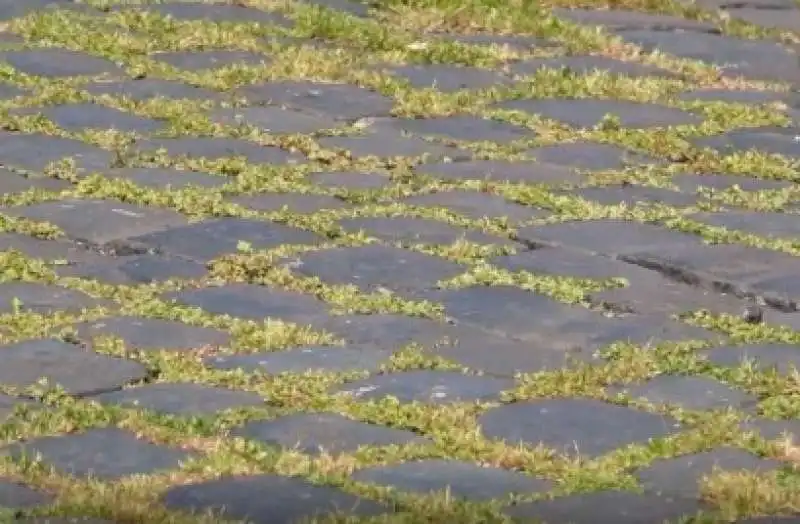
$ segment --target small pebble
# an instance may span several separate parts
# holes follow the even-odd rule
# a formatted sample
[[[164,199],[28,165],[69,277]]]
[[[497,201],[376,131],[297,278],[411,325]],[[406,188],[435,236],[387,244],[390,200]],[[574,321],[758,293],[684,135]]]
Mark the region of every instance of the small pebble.
[[[744,321],[751,324],[755,324],[762,323],[764,314],[762,308],[757,305],[750,305],[745,307],[743,311],[741,316]]]

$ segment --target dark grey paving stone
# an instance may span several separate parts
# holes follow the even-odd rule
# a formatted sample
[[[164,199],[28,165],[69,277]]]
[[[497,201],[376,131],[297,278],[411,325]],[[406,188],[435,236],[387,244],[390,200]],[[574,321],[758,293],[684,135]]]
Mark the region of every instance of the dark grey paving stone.
[[[582,188],[569,192],[584,199],[608,206],[614,206],[622,204],[631,207],[641,204],[662,204],[675,207],[688,207],[696,205],[698,200],[697,195],[678,192],[663,188],[633,185],[616,185]]]
[[[263,104],[284,106],[313,114],[325,116],[340,120],[354,120],[369,116],[388,116],[393,106],[392,99],[373,91],[355,85],[318,83],[305,81],[282,81],[258,84],[241,88],[234,93],[238,96],[243,97],[251,104]]]
[[[171,99],[181,99],[217,102],[225,98],[223,94],[212,90],[191,85],[178,81],[149,78],[126,80],[114,82],[98,82],[85,85],[83,89],[91,95],[96,96],[108,95],[118,97],[125,97],[138,102],[142,102],[159,97]]]
[[[64,180],[46,177],[28,176],[6,169],[0,168],[0,191],[5,195],[27,191],[35,189],[57,192],[72,188],[71,184]]]
[[[762,212],[743,210],[728,210],[730,211],[696,213],[688,216],[693,220],[710,225],[749,233],[766,237],[791,238],[800,237],[800,215],[774,212]]]
[[[110,166],[114,158],[110,152],[78,140],[39,134],[20,134],[5,132],[0,132],[0,155],[3,159],[4,167],[41,174],[53,163],[69,158],[73,158],[77,172],[98,171]]]
[[[54,270],[60,277],[68,276],[95,279],[101,282],[120,285],[139,284],[145,284],[177,279],[188,280],[197,279],[206,275],[208,271],[205,265],[184,259],[163,257],[150,255],[120,257],[107,260],[56,266]]]
[[[672,32],[645,30],[633,30],[618,33],[624,40],[639,46],[646,52],[657,50],[683,58],[698,60],[718,66],[722,71],[723,76],[744,76],[758,79],[791,82],[797,82],[800,77],[800,71],[797,67],[797,57],[776,43],[759,40],[748,40],[719,35],[694,32]]]
[[[762,418],[750,418],[740,423],[740,430],[748,432],[753,432],[757,433],[766,440],[783,440],[787,437],[796,442],[798,437],[800,437],[800,420],[795,419],[787,420],[777,420]]]
[[[222,125],[235,126],[242,124],[246,124],[272,134],[307,134],[339,127],[341,123],[331,118],[317,115],[308,115],[298,111],[289,110],[271,106],[261,106],[230,109],[219,109],[210,113],[208,117],[211,121]]]
[[[164,127],[164,123],[158,121],[97,104],[89,103],[76,103],[37,108],[28,108],[12,111],[12,114],[30,115],[41,114],[62,129],[67,131],[78,132],[86,130],[116,130],[125,132],[150,133],[160,130]]]
[[[12,0],[5,0],[0,5],[0,20],[7,21],[25,16],[35,11],[54,9],[69,9],[71,6],[69,0],[27,0],[24,2],[20,2]]]
[[[327,316],[328,305],[308,295],[273,289],[263,286],[251,284],[229,284],[223,286],[188,290],[168,295],[180,303],[201,308],[210,313],[220,315],[229,315],[244,319],[261,320],[267,318],[284,319],[288,321],[304,321]]]
[[[83,309],[108,304],[103,301],[92,297],[82,292],[55,285],[31,282],[10,282],[0,283],[0,313],[12,313],[17,306],[20,310],[46,315],[60,311],[78,312]]]
[[[679,100],[690,101],[719,102],[750,104],[761,104],[784,101],[788,94],[780,92],[763,90],[732,90],[716,88],[707,88],[694,90],[682,93],[677,97]]]
[[[485,244],[510,245],[512,243],[507,239],[450,225],[436,220],[410,217],[377,217],[373,218],[356,218],[339,220],[339,225],[346,231],[355,233],[362,230],[368,235],[387,242],[400,243],[404,245],[423,244],[450,244],[462,238],[473,242]]]
[[[800,143],[794,139],[796,132],[791,128],[764,127],[730,131],[720,135],[696,139],[692,141],[697,148],[709,148],[723,155],[754,150],[770,154],[783,155],[792,159],[800,159]]]
[[[461,66],[438,64],[412,65],[390,66],[382,68],[403,79],[413,88],[420,89],[432,88],[444,92],[453,92],[461,90],[470,90],[485,89],[497,86],[507,85],[511,83],[510,77],[488,69]]]
[[[142,152],[155,152],[160,149],[164,149],[169,156],[175,157],[184,156],[197,158],[198,157],[213,161],[225,158],[244,157],[248,163],[280,165],[302,163],[306,160],[300,154],[289,152],[274,146],[265,146],[244,140],[228,138],[193,137],[191,138],[167,138],[146,140],[137,142],[135,148]]]
[[[702,245],[700,237],[649,224],[644,224],[621,220],[596,220],[588,221],[565,222],[541,226],[531,226],[518,230],[517,235],[518,239],[535,246],[563,246],[582,249],[582,250],[610,255],[633,253],[650,249],[667,250],[672,247]]]
[[[516,50],[523,51],[546,47],[554,47],[555,44],[535,37],[512,35],[488,34],[442,34],[431,35],[438,39],[473,46],[490,46],[505,47]]]
[[[148,370],[138,362],[97,354],[87,349],[53,339],[43,339],[26,341],[0,347],[0,383],[21,388],[34,386],[43,378],[47,379],[49,386],[61,386],[67,394],[78,396],[88,396],[104,391],[112,390],[148,377]]]
[[[675,458],[656,461],[647,468],[639,471],[637,475],[639,481],[646,491],[677,496],[695,497],[699,496],[699,481],[705,476],[712,474],[715,470],[734,471],[745,470],[751,472],[763,473],[773,471],[781,467],[781,461],[761,459],[741,449],[727,448],[719,448],[706,452],[682,456]]]
[[[644,29],[668,31],[693,31],[713,33],[720,32],[714,24],[668,15],[644,13],[630,10],[612,9],[572,9],[555,7],[552,11],[554,15],[574,23],[581,24],[600,26],[609,31],[614,31],[634,29]]]
[[[277,212],[283,209],[293,213],[308,214],[323,210],[330,210],[348,207],[347,203],[335,197],[324,195],[284,193],[260,193],[262,194],[244,195],[230,198],[229,201],[260,212]]]
[[[454,116],[413,119],[414,118],[385,118],[377,121],[372,125],[407,132],[415,135],[430,136],[451,140],[468,141],[490,141],[500,143],[508,143],[527,138],[533,138],[537,134],[532,130],[505,122],[466,115],[452,115]]]
[[[373,190],[386,188],[392,184],[391,179],[386,176],[373,173],[347,172],[321,172],[317,173],[311,173],[308,177],[309,182],[322,187],[331,189],[360,190]]]
[[[209,357],[205,362],[208,366],[216,369],[229,370],[241,369],[247,372],[259,372],[271,374],[290,373],[302,373],[320,371],[331,373],[340,373],[360,371],[377,371],[391,356],[393,352],[389,349],[338,347],[312,347],[308,348],[297,348],[284,351],[275,351],[266,353],[223,355]]]
[[[344,13],[361,18],[369,18],[369,5],[358,1],[344,0],[303,0],[303,2],[309,4]]]
[[[50,266],[57,264],[62,267],[73,264],[103,261],[105,257],[80,245],[64,239],[51,239],[47,240],[33,237],[22,234],[5,232],[0,234],[0,251],[5,251],[13,249],[31,258],[39,259]]]
[[[585,178],[572,169],[554,164],[527,162],[512,162],[488,160],[477,160],[466,162],[447,162],[417,166],[415,172],[438,179],[451,180],[488,180],[504,182],[550,185],[577,184],[585,182]]]
[[[226,177],[184,170],[155,168],[113,168],[102,171],[102,175],[113,180],[125,180],[144,187],[165,190],[179,190],[191,187],[204,188],[218,188],[232,181]]]
[[[788,31],[796,31],[800,30],[800,10],[781,10],[763,9],[755,7],[738,7],[725,10],[731,18],[740,20],[770,29],[774,29]]]
[[[239,408],[263,406],[265,400],[255,393],[188,383],[153,383],[141,386],[104,393],[96,396],[92,399],[102,404],[115,405],[125,408],[145,409],[166,414],[181,416],[213,416],[224,410]]]
[[[240,437],[270,445],[291,449],[296,449],[307,454],[317,455],[322,453],[335,454],[354,452],[363,446],[380,446],[418,444],[425,444],[431,441],[409,431],[357,421],[335,413],[304,413],[280,417],[272,420],[253,421],[231,431],[231,436]]]
[[[150,351],[155,350],[184,351],[199,350],[204,348],[226,346],[230,341],[230,334],[215,329],[189,325],[182,322],[151,318],[127,316],[117,316],[84,323],[77,326],[79,336],[89,338],[104,336],[113,336],[123,340],[127,349],[133,351]]]
[[[277,13],[272,13],[258,9],[234,5],[212,4],[197,2],[172,3],[147,5],[145,9],[156,12],[160,15],[178,20],[205,20],[215,22],[255,23],[267,25],[275,25],[290,28],[293,24],[287,18]]]
[[[551,214],[542,209],[522,205],[510,202],[498,195],[465,190],[453,190],[414,196],[400,201],[403,203],[424,208],[444,208],[454,213],[478,220],[485,218],[505,218],[512,223],[516,223],[533,219],[543,218]]]
[[[50,504],[56,498],[52,495],[29,487],[11,480],[0,479],[0,507],[12,510],[22,510]]]
[[[730,346],[714,348],[705,353],[710,363],[722,366],[736,367],[746,362],[760,370],[774,369],[782,374],[789,374],[796,370],[800,370],[800,350],[799,346],[780,344],[763,344],[759,345]]]
[[[5,100],[11,100],[21,96],[30,94],[30,92],[17,87],[13,85],[2,83],[4,84],[0,84],[0,99]]]
[[[180,466],[180,462],[190,457],[187,452],[154,444],[138,439],[133,433],[110,427],[63,435],[42,437],[21,443],[12,444],[0,451],[2,454],[16,458],[26,457],[30,459],[41,457],[42,463],[62,473],[77,477],[90,477],[105,480],[114,480],[131,475],[148,474],[160,470],[176,469]]]
[[[343,386],[336,388],[338,392],[360,399],[379,399],[391,396],[402,402],[420,402],[438,404],[497,400],[501,392],[514,388],[514,380],[484,376],[475,376],[454,372],[420,370],[377,375],[361,381],[347,383]]]
[[[622,393],[635,400],[644,400],[653,404],[667,404],[680,406],[685,409],[700,410],[735,408],[740,408],[755,405],[757,398],[741,390],[737,390],[715,380],[705,377],[662,375],[641,384],[611,388],[611,392]]]
[[[373,516],[387,512],[387,508],[367,499],[360,498],[331,487],[314,485],[303,479],[276,475],[230,477],[193,484],[189,484],[171,488],[162,496],[162,502],[168,509],[205,513],[211,511],[230,519],[245,520],[254,524],[292,524],[300,521],[329,514],[342,512],[350,516]]]
[[[682,191],[687,192],[696,192],[705,189],[709,189],[715,191],[723,191],[738,186],[741,190],[746,191],[776,190],[791,187],[792,183],[788,181],[774,180],[765,180],[744,176],[729,174],[682,174],[672,177],[673,184]]]
[[[491,409],[481,416],[478,421],[485,437],[504,440],[510,444],[520,443],[531,446],[542,444],[563,453],[588,457],[596,457],[630,444],[646,445],[651,439],[665,437],[679,430],[679,423],[667,417],[589,399],[551,399],[528,402],[514,403]]]
[[[577,169],[593,171],[618,170],[634,165],[658,163],[656,159],[609,144],[605,144],[582,142],[550,145],[528,150],[526,155],[545,163],[571,167]]]
[[[471,159],[471,152],[451,146],[436,144],[415,136],[404,136],[402,133],[384,129],[368,129],[357,136],[345,136],[323,137],[316,140],[325,149],[339,149],[347,151],[352,159],[362,159],[370,157],[390,158],[399,157],[423,157],[427,161],[436,161],[449,160],[454,161]]]
[[[51,48],[30,50],[8,51],[0,52],[0,60],[7,62],[15,69],[30,75],[46,77],[93,76],[107,74],[120,75],[124,72],[116,65],[108,60],[80,52],[64,49]]]
[[[572,250],[560,248],[541,248],[522,252],[512,255],[497,256],[488,261],[492,264],[512,272],[525,271],[537,274],[545,274],[561,276],[571,276],[577,278],[603,280],[613,278],[624,278],[637,281],[646,276],[650,277],[653,273],[633,265],[609,258],[595,256]]]
[[[131,238],[131,242],[163,252],[201,262],[207,262],[224,255],[237,253],[237,244],[242,241],[249,242],[255,249],[269,249],[285,245],[312,245],[320,242],[321,238],[311,232],[273,222],[235,218],[221,218],[168,229]]]
[[[218,69],[235,65],[256,66],[270,63],[270,58],[258,53],[230,50],[214,50],[212,51],[191,51],[161,52],[151,55],[152,60],[168,64],[180,70],[195,71]]]
[[[360,469],[350,476],[354,481],[390,487],[400,492],[413,492],[423,494],[447,490],[450,496],[471,500],[488,500],[500,498],[513,494],[528,494],[548,491],[553,486],[551,482],[520,473],[497,468],[489,468],[462,461],[430,459],[391,465]]]
[[[439,257],[404,249],[375,245],[319,250],[303,254],[293,266],[296,272],[321,279],[325,283],[336,285],[354,285],[366,292],[375,292],[382,289],[396,291],[429,289],[436,286],[437,281],[450,279],[467,271],[466,267]]]
[[[173,211],[139,206],[108,200],[86,200],[68,199],[63,200],[10,208],[5,211],[9,215],[51,223],[57,226],[71,239],[92,244],[101,245],[135,236],[184,225],[187,221],[183,216]]]
[[[577,128],[590,128],[601,123],[606,115],[616,116],[622,128],[658,128],[683,125],[695,125],[703,122],[700,117],[675,108],[660,105],[618,100],[582,99],[521,99],[498,103],[495,107],[503,109],[516,110],[538,115],[570,125]]]
[[[671,71],[653,66],[632,62],[627,62],[600,56],[578,55],[549,58],[538,58],[521,61],[511,65],[510,69],[515,76],[528,76],[536,74],[540,70],[548,69],[553,70],[569,70],[572,74],[581,75],[593,74],[599,71],[612,75],[636,77],[654,76],[658,77],[671,78],[679,76]]]
[[[643,522],[654,522],[675,521],[679,518],[693,516],[699,511],[707,508],[694,498],[675,498],[651,494],[642,494],[626,491],[600,491],[559,497],[554,499],[520,504],[510,507],[505,511],[509,516],[517,518],[534,519],[549,524],[568,522],[575,524],[592,524],[600,522],[612,522],[620,524],[639,524]]]

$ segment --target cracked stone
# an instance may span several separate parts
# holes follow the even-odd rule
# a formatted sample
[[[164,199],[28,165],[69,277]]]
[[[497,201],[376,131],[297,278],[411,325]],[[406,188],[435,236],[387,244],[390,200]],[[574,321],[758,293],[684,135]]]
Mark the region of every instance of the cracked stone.
[[[514,384],[513,380],[483,376],[473,376],[455,372],[420,370],[379,375],[360,381],[346,383],[343,387],[336,388],[338,392],[359,399],[377,399],[391,396],[402,402],[419,402],[439,404],[496,400],[502,392],[513,388]]]
[[[231,431],[231,436],[240,437],[270,445],[275,445],[289,449],[295,449],[307,454],[318,455],[322,453],[335,454],[354,452],[363,447],[417,444],[426,444],[430,441],[410,431],[357,421],[335,413],[303,413],[280,417],[276,419],[259,421],[255,420]]]
[[[154,444],[139,439],[132,433],[111,427],[109,428],[93,429],[80,433],[36,438],[22,443],[16,443],[3,449],[0,453],[14,458],[27,457],[41,457],[41,461],[47,466],[52,467],[61,473],[77,477],[88,477],[106,480],[113,480],[132,475],[149,474],[155,471],[174,469],[180,466],[180,462],[190,457],[187,452]]]
[[[131,238],[131,242],[159,251],[201,262],[208,262],[221,256],[237,253],[239,242],[246,242],[256,249],[269,249],[286,245],[313,245],[321,241],[321,237],[311,232],[274,222],[236,218],[221,218],[163,230]]]
[[[230,341],[230,335],[226,332],[210,328],[189,325],[181,322],[151,318],[123,316],[117,316],[84,323],[77,326],[79,335],[88,338],[104,336],[111,336],[121,339],[129,351],[152,351],[156,350],[179,351],[199,350],[204,348],[226,346]]]
[[[513,244],[510,240],[480,232],[465,229],[431,219],[407,217],[370,217],[364,218],[341,219],[338,224],[346,231],[356,233],[362,230],[368,235],[387,242],[398,242],[404,245],[423,244],[451,244],[463,238],[469,241],[482,244],[509,245]]]
[[[657,461],[637,474],[638,479],[645,490],[674,496],[699,497],[699,481],[705,476],[712,474],[717,470],[732,471],[745,471],[761,473],[771,472],[781,467],[781,461],[761,459],[743,450],[731,448],[719,448],[710,451]]]
[[[75,345],[52,339],[26,341],[4,346],[0,350],[0,384],[24,388],[34,386],[42,379],[46,379],[50,387],[61,386],[68,395],[85,397],[104,391],[112,390],[148,377],[148,370],[138,362],[98,354]]]
[[[657,162],[654,158],[621,148],[615,145],[583,142],[548,145],[529,150],[525,154],[541,162],[583,170],[594,171],[619,170],[632,165],[652,164]]]
[[[426,208],[444,208],[454,213],[476,220],[487,218],[504,218],[513,223],[548,217],[550,213],[542,209],[526,206],[510,202],[498,195],[466,190],[452,190],[414,196],[401,201],[406,204]]]
[[[106,302],[92,297],[82,292],[55,285],[44,284],[32,282],[11,282],[0,283],[0,312],[7,314],[12,313],[17,309],[44,315],[52,314],[59,311],[81,312],[81,310],[108,304]]]
[[[282,81],[258,84],[241,88],[234,93],[238,96],[246,98],[250,104],[265,104],[282,106],[340,120],[355,120],[370,116],[388,116],[394,104],[392,99],[373,91],[353,85],[345,84],[317,83],[305,81]]]
[[[490,88],[499,85],[507,85],[511,83],[511,78],[502,74],[486,69],[472,67],[438,64],[428,65],[406,65],[383,67],[389,72],[407,81],[411,87],[419,89],[431,88],[444,92],[453,92],[467,89],[472,90]]]
[[[108,95],[118,97],[125,97],[137,102],[145,102],[154,98],[162,97],[172,99],[180,99],[218,102],[224,98],[223,94],[212,90],[191,85],[178,81],[148,78],[132,80],[126,80],[115,82],[95,82],[83,86],[83,90],[94,96]]]
[[[677,422],[668,417],[589,399],[550,399],[535,401],[514,403],[491,409],[479,417],[478,421],[486,438],[501,439],[512,445],[519,443],[532,446],[542,444],[562,453],[577,454],[586,457],[596,457],[630,444],[645,444],[652,439],[665,437],[678,430],[679,426]]]
[[[12,111],[12,114],[29,115],[41,114],[66,131],[79,132],[87,130],[116,130],[124,132],[150,133],[164,129],[164,123],[151,119],[97,104],[89,103],[76,103],[37,108],[28,108]]]
[[[338,127],[342,124],[331,118],[313,115],[307,115],[297,111],[288,110],[272,106],[261,106],[259,107],[251,107],[231,109],[219,109],[210,113],[208,117],[212,122],[224,125],[233,126],[244,124],[251,126],[265,132],[275,134],[302,134],[313,133]]]
[[[249,141],[230,138],[194,137],[190,138],[163,138],[138,141],[134,146],[142,153],[155,153],[163,148],[170,157],[197,157],[212,161],[228,158],[243,157],[248,163],[281,165],[303,163],[306,159],[297,153],[289,152],[274,146],[265,146]]]
[[[743,391],[734,389],[713,379],[705,377],[679,376],[662,375],[654,378],[642,384],[610,388],[614,393],[622,393],[633,399],[644,400],[653,404],[667,404],[679,406],[684,409],[699,410],[722,409],[729,407],[743,407],[755,405],[757,398]]]
[[[387,508],[372,501],[360,498],[332,487],[314,485],[303,479],[276,475],[226,477],[194,484],[188,484],[170,488],[162,497],[162,503],[169,509],[204,513],[210,510],[219,513],[230,519],[243,520],[256,524],[292,523],[328,514],[344,512],[349,516],[374,516],[386,512]]]
[[[792,374],[795,370],[800,370],[800,351],[797,346],[780,344],[763,344],[759,345],[730,346],[713,348],[706,353],[706,357],[712,364],[729,367],[737,367],[747,362],[753,368],[763,371],[773,369],[784,375]]]
[[[392,351],[372,348],[328,347],[313,347],[309,348],[297,348],[284,351],[275,351],[264,353],[224,355],[211,356],[204,363],[210,367],[223,370],[233,370],[240,369],[248,373],[257,372],[272,374],[321,372],[336,373],[347,373],[359,371],[375,372],[391,358]]]
[[[63,200],[9,208],[5,212],[13,216],[52,223],[64,232],[71,239],[96,245],[103,245],[116,241],[165,229],[184,225],[188,221],[183,216],[171,210],[140,206],[107,200],[66,199]]]
[[[500,143],[508,143],[527,138],[534,138],[537,134],[532,130],[504,122],[467,115],[454,115],[454,116],[413,119],[414,118],[384,118],[373,123],[374,126],[403,131],[416,135],[432,136],[451,140],[466,141],[490,141]]]
[[[500,182],[504,182],[551,185],[578,184],[585,182],[586,178],[569,168],[553,164],[526,162],[512,162],[489,160],[477,160],[466,162],[447,162],[422,165],[415,168],[416,172],[433,178],[447,180],[490,180]]]
[[[180,416],[214,416],[225,410],[238,408],[263,406],[265,400],[255,393],[208,386],[191,383],[154,383],[96,395],[93,399],[101,404],[116,405],[120,407],[149,410],[166,414]]]
[[[325,303],[309,295],[274,289],[256,284],[228,284],[223,286],[187,290],[168,295],[178,302],[191,306],[198,307],[212,314],[223,315],[252,320],[261,320],[268,318],[304,323],[310,320],[328,317],[328,307]]]
[[[267,212],[277,212],[285,209],[290,213],[308,214],[323,210],[341,209],[349,206],[346,202],[335,197],[326,195],[283,193],[258,193],[260,194],[245,195],[233,197],[229,201],[256,211]]]
[[[413,492],[423,494],[447,490],[450,496],[471,500],[488,500],[505,497],[511,494],[526,494],[547,492],[553,486],[551,482],[520,473],[497,468],[484,467],[463,461],[432,459],[407,462],[398,464],[360,469],[351,475],[351,479],[359,482],[375,484],[392,488],[402,492]]]
[[[0,60],[7,62],[15,69],[29,75],[47,77],[92,76],[107,74],[120,75],[123,71],[111,61],[84,53],[65,49],[50,48],[45,49],[10,51],[0,52]]]
[[[511,65],[510,68],[513,74],[519,76],[531,76],[544,69],[557,70],[565,69],[576,75],[589,75],[598,72],[605,72],[612,75],[635,77],[641,77],[652,76],[666,78],[674,78],[678,76],[673,72],[653,66],[634,62],[628,62],[600,56],[582,56],[578,55],[552,58],[539,58],[524,60]]]
[[[42,174],[54,164],[69,158],[74,160],[76,171],[81,172],[101,171],[111,165],[114,156],[108,151],[88,144],[79,140],[38,134],[19,134],[0,131],[0,155],[3,159],[4,167],[11,168],[37,174]]]
[[[269,64],[272,59],[259,53],[231,50],[215,50],[213,51],[193,51],[161,52],[151,55],[155,61],[166,63],[177,69],[188,71],[197,71],[218,69],[235,65],[254,66]]]
[[[684,125],[695,125],[702,122],[701,118],[679,109],[655,104],[616,100],[582,99],[522,99],[498,103],[494,106],[503,109],[516,110],[540,115],[546,118],[562,122],[576,128],[591,128],[600,124],[607,115],[616,116],[622,128],[656,128]]]

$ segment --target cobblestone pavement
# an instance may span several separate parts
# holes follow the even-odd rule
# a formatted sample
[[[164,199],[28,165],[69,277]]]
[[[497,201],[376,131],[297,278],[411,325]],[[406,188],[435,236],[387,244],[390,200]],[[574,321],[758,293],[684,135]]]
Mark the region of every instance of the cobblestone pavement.
[[[623,0],[609,5],[589,1],[393,0],[369,6],[348,0],[256,0],[227,4],[0,0],[0,505],[0,520],[26,523],[354,522],[565,523],[800,523],[800,452],[792,437],[800,428],[800,186],[800,97],[800,6],[791,0]]]

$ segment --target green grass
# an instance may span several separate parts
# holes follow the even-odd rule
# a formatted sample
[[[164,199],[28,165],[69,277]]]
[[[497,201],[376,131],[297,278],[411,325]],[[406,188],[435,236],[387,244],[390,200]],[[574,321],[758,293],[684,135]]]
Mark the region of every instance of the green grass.
[[[736,128],[787,123],[779,107],[678,101],[680,91],[702,87],[785,89],[782,85],[721,79],[708,65],[659,54],[648,55],[601,32],[551,18],[546,7],[574,5],[603,6],[601,2],[562,0],[535,5],[526,1],[462,0],[389,1],[372,22],[290,2],[250,2],[254,6],[281,11],[299,23],[289,32],[248,25],[175,22],[129,10],[93,17],[66,11],[47,11],[11,21],[6,30],[24,36],[28,48],[57,46],[84,51],[122,63],[130,75],[180,80],[221,91],[265,80],[298,79],[350,82],[376,89],[394,98],[397,116],[430,116],[462,113],[489,116],[537,130],[537,137],[502,146],[488,143],[459,144],[486,159],[513,159],[532,146],[583,140],[618,144],[641,152],[687,160],[672,167],[593,174],[589,183],[599,185],[628,181],[669,188],[675,172],[741,172],[766,179],[798,180],[796,166],[781,156],[748,153],[725,157],[692,148],[686,139]],[[469,504],[440,495],[423,497],[394,493],[348,480],[353,469],[426,457],[450,457],[521,470],[555,480],[560,494],[619,487],[636,489],[630,469],[660,459],[734,443],[760,454],[797,461],[796,449],[765,441],[735,429],[743,413],[733,411],[702,413],[640,403],[624,397],[605,398],[604,385],[638,380],[664,373],[692,373],[716,377],[766,398],[764,413],[776,417],[800,417],[799,378],[741,368],[724,371],[699,359],[698,344],[665,345],[654,350],[622,344],[606,349],[613,358],[605,365],[520,376],[508,400],[581,395],[636,406],[696,424],[692,430],[647,444],[630,446],[594,460],[572,460],[543,448],[529,449],[486,440],[478,432],[477,417],[494,404],[404,405],[390,399],[365,403],[328,394],[329,387],[356,376],[331,373],[275,376],[208,370],[201,362],[210,352],[177,355],[164,352],[131,353],[120,340],[109,337],[93,341],[96,351],[139,360],[163,382],[194,382],[253,391],[271,400],[264,408],[224,413],[215,418],[183,420],[140,410],[112,408],[70,398],[45,385],[27,393],[41,397],[51,410],[22,410],[0,427],[0,443],[103,426],[128,428],[146,439],[200,452],[179,470],[111,483],[67,478],[36,464],[0,460],[0,473],[58,493],[56,504],[29,514],[99,516],[123,523],[216,522],[167,512],[156,501],[167,486],[226,474],[268,472],[295,475],[395,503],[399,513],[375,522],[505,522],[498,504]],[[343,232],[335,224],[340,217],[421,216],[510,237],[515,231],[503,220],[472,220],[449,212],[418,209],[396,202],[402,197],[455,189],[480,190],[555,212],[549,221],[608,218],[660,223],[719,242],[734,242],[799,254],[798,241],[762,238],[693,223],[683,210],[662,206],[604,206],[530,185],[490,182],[444,182],[411,173],[415,160],[352,159],[342,151],[323,150],[313,135],[277,137],[247,126],[227,127],[209,122],[196,102],[157,99],[142,103],[114,96],[90,97],[80,86],[89,79],[42,80],[0,65],[1,79],[32,90],[32,95],[0,103],[0,123],[7,128],[80,139],[115,152],[124,166],[176,166],[230,177],[222,189],[154,190],[94,175],[59,194],[36,191],[2,196],[6,206],[70,197],[111,199],[170,208],[192,217],[233,216],[285,222],[323,234],[329,242],[309,249],[359,245],[376,240]],[[299,345],[340,343],[331,335],[282,321],[255,322],[209,314],[158,299],[160,294],[222,281],[262,283],[315,295],[342,313],[391,313],[439,319],[445,314],[437,303],[412,301],[384,293],[366,294],[351,286],[332,286],[288,272],[274,263],[299,249],[255,251],[244,245],[239,253],[214,261],[208,279],[137,286],[112,286],[94,280],[56,277],[45,264],[12,251],[1,254],[0,279],[54,283],[114,301],[121,313],[171,319],[228,330],[234,337],[228,352],[283,349]],[[237,138],[298,150],[315,162],[304,166],[259,167],[234,158],[220,161],[129,154],[130,134],[102,132],[68,133],[40,116],[9,116],[10,109],[89,100],[169,123],[163,136],[199,135]],[[566,53],[593,53],[659,66],[685,75],[684,80],[619,77],[600,72],[583,77],[547,70],[509,87],[448,94],[416,89],[369,66],[390,63],[448,63],[496,68],[506,59]],[[226,436],[227,429],[246,420],[307,411],[335,411],[366,421],[412,429],[431,438],[433,444],[383,447],[334,456],[309,457],[294,451],[272,449]],[[489,109],[492,102],[524,97],[558,95],[656,102],[701,113],[706,123],[656,131],[618,130],[612,124],[589,130],[576,130],[524,113]],[[486,261],[499,252],[462,241],[438,248],[410,247],[469,265],[468,272],[442,286],[515,285],[569,303],[583,303],[586,292],[622,284],[501,270]],[[724,474],[707,479],[703,492],[728,518],[800,510],[799,475],[783,472],[774,475]],[[147,53],[192,48],[229,48],[266,51],[275,59],[268,67],[233,67],[206,74],[183,73],[149,60]],[[226,202],[227,196],[263,191],[334,194],[357,204],[351,209],[299,215],[286,211],[260,213]],[[110,314],[99,308],[76,314],[39,315],[20,311],[0,316],[1,344],[53,334],[70,339],[69,325]],[[800,342],[800,333],[781,327],[745,324],[737,319],[696,312],[683,320],[726,333],[741,342]],[[435,42],[430,31],[538,35],[563,47],[524,53],[496,46],[481,47]],[[391,187],[367,192],[330,191],[310,184],[304,176],[312,171],[366,170],[391,176]],[[613,2],[607,5],[719,22],[725,33],[754,38],[770,36],[766,31],[673,3],[653,0]],[[728,203],[755,210],[778,210],[798,197],[796,188],[748,193],[734,189],[723,193],[709,207]],[[410,346],[398,352],[386,369],[462,369]],[[56,228],[0,215],[0,229],[44,237],[58,236]],[[329,39],[331,48],[268,44],[261,37],[284,34]],[[67,161],[53,166],[48,175],[75,181],[74,167]]]

